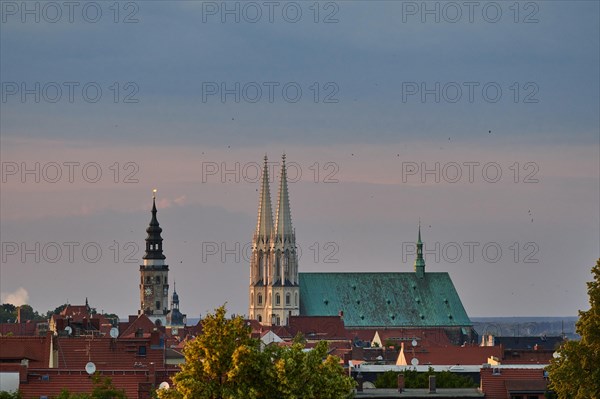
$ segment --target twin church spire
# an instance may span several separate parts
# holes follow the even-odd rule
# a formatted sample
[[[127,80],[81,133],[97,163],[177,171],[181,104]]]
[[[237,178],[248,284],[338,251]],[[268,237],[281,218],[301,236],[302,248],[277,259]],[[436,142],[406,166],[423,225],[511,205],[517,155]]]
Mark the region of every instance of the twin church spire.
[[[271,203],[268,159],[265,155],[260,191],[257,224],[253,239],[250,279],[250,306],[249,313],[250,317],[263,323],[280,325],[287,322],[289,315],[299,315],[298,259],[296,250],[295,233],[292,225],[287,178],[286,158],[285,153],[282,158],[277,204],[274,223]]]
[[[268,160],[267,156],[264,157],[264,165],[263,169],[259,202],[257,226],[256,230],[255,239],[263,243],[274,242],[278,242],[282,244],[293,239],[294,231],[292,225],[287,178],[286,155],[283,153],[279,186],[277,206],[275,217],[275,224],[273,224],[273,215],[271,202]]]

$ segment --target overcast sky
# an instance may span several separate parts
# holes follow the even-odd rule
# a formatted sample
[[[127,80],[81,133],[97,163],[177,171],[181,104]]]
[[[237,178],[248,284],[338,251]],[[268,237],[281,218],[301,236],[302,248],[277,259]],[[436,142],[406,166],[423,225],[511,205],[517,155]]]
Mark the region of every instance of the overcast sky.
[[[345,1],[331,2],[206,2],[182,1],[82,2],[1,2],[0,36],[2,189],[0,199],[2,255],[0,274],[1,301],[24,302],[43,312],[66,302],[82,304],[87,296],[91,306],[126,317],[139,309],[139,269],[150,212],[152,189],[157,188],[158,206],[171,282],[176,281],[183,312],[194,318],[226,302],[233,313],[248,312],[249,245],[256,223],[259,188],[257,170],[266,152],[273,171],[271,190],[275,210],[281,153],[287,153],[291,211],[300,249],[300,271],[412,271],[417,227],[421,219],[427,271],[449,271],[469,316],[573,316],[588,306],[585,284],[600,253],[599,3],[590,1],[466,2]]]

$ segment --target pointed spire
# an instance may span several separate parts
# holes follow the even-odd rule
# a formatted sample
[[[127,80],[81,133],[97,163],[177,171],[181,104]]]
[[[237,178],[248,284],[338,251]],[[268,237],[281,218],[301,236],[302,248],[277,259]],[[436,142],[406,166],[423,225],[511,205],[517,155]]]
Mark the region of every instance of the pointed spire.
[[[256,232],[257,239],[259,236],[265,241],[267,241],[271,235],[273,229],[273,225],[271,201],[269,182],[269,175],[267,161],[268,159],[265,153],[261,190],[259,200],[258,216]]]
[[[286,157],[285,152],[282,156],[282,164],[278,197],[278,201],[275,225],[275,235],[283,242],[285,237],[291,237],[293,233],[289,200],[288,187],[287,182]]]
[[[172,297],[172,303],[171,301],[172,307],[179,308],[179,299],[178,295],[176,291],[176,283],[174,282],[173,292]]]
[[[146,241],[146,252],[142,259],[166,259],[162,252],[162,242],[163,240],[161,236],[162,230],[157,219],[156,196],[156,188],[153,191],[153,196],[152,217],[149,226],[146,230],[147,234]]]
[[[414,268],[418,278],[423,278],[425,271],[425,262],[423,256],[423,244],[421,238],[421,224],[419,219],[418,235],[417,246],[417,256],[415,260]]]

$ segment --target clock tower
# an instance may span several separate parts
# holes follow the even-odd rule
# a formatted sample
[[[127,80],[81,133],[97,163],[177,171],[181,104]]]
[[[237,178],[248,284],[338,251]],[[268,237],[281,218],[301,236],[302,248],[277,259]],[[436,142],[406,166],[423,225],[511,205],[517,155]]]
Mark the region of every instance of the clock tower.
[[[169,291],[168,276],[169,267],[165,263],[165,257],[162,250],[162,239],[161,234],[162,230],[157,219],[157,210],[155,202],[156,194],[156,190],[154,190],[152,212],[152,217],[149,225],[147,229],[146,246],[145,254],[143,257],[143,263],[140,267],[140,308],[138,313],[147,315],[155,324],[165,325],[168,312],[168,295]]]

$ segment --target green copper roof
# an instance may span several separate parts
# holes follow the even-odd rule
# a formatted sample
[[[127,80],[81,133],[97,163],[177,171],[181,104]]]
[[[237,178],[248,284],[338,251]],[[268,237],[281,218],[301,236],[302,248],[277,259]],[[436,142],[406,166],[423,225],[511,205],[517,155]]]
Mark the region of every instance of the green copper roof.
[[[473,325],[469,319],[448,273],[444,272],[426,272],[423,278],[417,278],[416,273],[406,272],[404,273],[299,273],[300,291],[300,314],[307,316],[329,316],[338,315],[340,311],[344,312],[344,324],[349,327],[415,327],[468,326]]]

